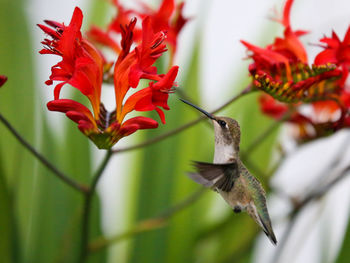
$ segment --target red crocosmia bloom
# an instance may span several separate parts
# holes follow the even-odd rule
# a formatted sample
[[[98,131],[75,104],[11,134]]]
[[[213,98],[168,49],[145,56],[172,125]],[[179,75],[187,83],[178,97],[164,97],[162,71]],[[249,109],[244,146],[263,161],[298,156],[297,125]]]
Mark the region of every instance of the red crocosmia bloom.
[[[290,13],[292,5],[295,0],[287,0],[285,4],[283,12],[283,16],[281,20],[275,19],[279,22],[285,27],[284,34],[284,38],[277,37],[272,45],[268,46],[273,50],[282,54],[288,58],[293,61],[299,61],[303,63],[307,63],[307,54],[305,49],[302,43],[300,42],[299,37],[307,33],[307,31],[300,30],[294,31],[292,30],[290,22]]]
[[[0,87],[4,85],[4,83],[7,81],[7,77],[3,75],[0,75]]]
[[[284,8],[282,20],[278,20],[285,28],[283,38],[277,37],[273,44],[268,45],[266,48],[261,48],[248,43],[248,42],[242,40],[241,42],[246,46],[248,50],[252,52],[250,56],[255,62],[252,68],[261,70],[270,75],[282,78],[286,78],[287,82],[293,80],[291,64],[302,63],[307,63],[307,56],[306,51],[299,39],[300,36],[306,33],[305,31],[292,31],[290,23],[290,12],[293,0],[287,0]]]
[[[132,19],[130,23],[121,27],[121,42],[118,46],[120,53],[114,65],[114,87],[116,99],[116,110],[108,112],[100,100],[102,84],[104,76],[104,69],[110,67],[110,64],[106,64],[99,51],[88,41],[82,35],[80,30],[82,23],[83,16],[80,8],[75,8],[70,24],[66,26],[63,24],[51,21],[45,21],[48,26],[38,25],[52,39],[46,39],[42,42],[46,47],[39,53],[44,54],[54,54],[59,56],[63,59],[52,67],[52,72],[50,78],[46,83],[50,85],[55,81],[60,82],[55,86],[54,99],[47,104],[49,110],[63,112],[72,120],[78,124],[78,128],[100,148],[108,149],[123,137],[130,135],[140,129],[158,128],[158,122],[150,118],[139,116],[125,120],[125,116],[132,111],[147,111],[156,110],[162,122],[165,123],[164,113],[159,107],[169,110],[167,103],[168,95],[172,90],[178,70],[177,66],[172,67],[167,74],[157,74],[157,68],[152,65],[166,50],[163,42],[166,36],[166,32],[152,32],[150,24],[150,18],[146,17],[142,24],[142,39],[140,43],[134,50],[130,50],[133,43],[133,34],[137,19]],[[74,100],[60,98],[60,90],[65,84],[69,84],[77,89],[89,99],[93,110]],[[149,87],[137,91],[126,100],[125,96],[130,88],[137,88],[140,79],[150,79]]]
[[[70,24],[68,26],[52,21],[45,21],[49,26],[53,27],[53,29],[44,25],[38,25],[42,30],[52,38],[52,40],[46,39],[42,42],[46,47],[40,51],[40,54],[54,54],[62,57],[61,61],[52,67],[50,79],[45,83],[51,85],[55,81],[60,81],[60,83],[55,86],[54,94],[55,100],[59,99],[61,89],[66,83],[76,88],[86,96],[87,96],[91,103],[95,117],[99,115],[101,89],[103,74],[103,60],[98,51],[87,41],[82,36],[80,30],[82,24],[83,14],[79,8],[75,8]]]
[[[93,41],[103,45],[112,49],[118,54],[121,52],[121,48],[115,36],[123,34],[124,28],[127,24],[128,25],[130,20],[135,17],[142,18],[146,17],[141,15],[137,12],[133,10],[124,8],[119,2],[119,0],[112,0],[113,3],[117,10],[117,15],[113,18],[106,31],[96,26],[92,26],[90,30],[87,32],[87,36]],[[141,41],[142,32],[142,28],[134,28],[133,33],[132,31],[133,37],[132,35],[134,41],[139,42]]]
[[[262,94],[259,100],[262,112],[276,119],[280,119],[287,111],[291,114],[287,121],[298,127],[299,141],[306,141],[327,135],[347,125],[349,112],[346,100],[347,96],[344,85],[350,66],[350,26],[342,42],[334,32],[331,38],[324,38],[320,41],[325,43],[324,49],[316,58],[313,65],[309,67],[306,50],[298,38],[306,33],[305,31],[291,29],[290,16],[293,0],[287,0],[284,7],[282,18],[277,21],[285,27],[283,37],[277,37],[273,43],[263,48],[253,45],[245,41],[241,41],[247,48],[250,53],[249,57],[255,62],[249,65],[249,71],[252,78],[252,86],[270,95]],[[298,107],[303,103],[310,103],[316,116],[312,118],[299,113]],[[321,123],[317,120],[324,119],[325,112],[329,113],[329,118]],[[341,112],[338,120],[333,119],[337,112]],[[322,116],[318,119],[317,115]]]
[[[177,46],[177,41],[178,35],[185,24],[187,23],[188,19],[183,16],[184,1],[175,6],[175,0],[163,0],[163,1],[159,9],[155,12],[148,14],[152,19],[152,27],[155,32],[163,30],[167,32],[168,38],[167,36],[167,41],[172,49],[172,56],[176,52]]]
[[[325,49],[317,55],[315,59],[315,64],[320,65],[328,63],[332,63],[337,66],[342,73],[342,77],[338,82],[339,89],[337,101],[326,101],[313,103],[313,107],[315,114],[323,114],[323,117],[327,112],[330,120],[337,111],[341,111],[343,115],[341,119],[342,123],[338,123],[338,128],[345,127],[349,127],[350,113],[349,111],[350,107],[350,98],[349,87],[345,87],[346,81],[349,75],[350,63],[350,25],[342,42],[335,32],[332,32],[332,38],[323,37],[320,41],[326,45],[322,46]]]
[[[113,3],[117,10],[117,14],[113,19],[109,25],[107,31],[103,31],[94,25],[88,33],[88,35],[91,39],[112,49],[117,53],[119,53],[120,49],[114,37],[116,35],[123,34],[123,26],[129,22],[131,18],[136,17],[143,19],[146,17],[150,17],[150,24],[154,33],[161,32],[166,32],[167,36],[166,41],[171,48],[170,58],[170,65],[172,65],[172,60],[176,51],[177,43],[177,38],[179,33],[188,20],[182,15],[184,4],[183,2],[177,5],[175,4],[175,0],[163,0],[158,10],[154,10],[145,4],[141,4],[142,10],[127,9],[120,4],[119,0],[113,0]],[[143,38],[143,34],[140,26],[136,26],[133,33],[133,40],[138,44]]]

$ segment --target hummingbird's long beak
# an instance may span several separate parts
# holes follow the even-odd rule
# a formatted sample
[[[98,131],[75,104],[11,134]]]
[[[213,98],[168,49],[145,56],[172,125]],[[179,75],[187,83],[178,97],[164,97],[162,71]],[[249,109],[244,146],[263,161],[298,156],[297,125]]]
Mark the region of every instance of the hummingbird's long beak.
[[[206,111],[191,103],[185,100],[180,98],[181,101],[193,107],[198,110],[204,114],[209,118],[213,120],[216,120],[214,116]]]

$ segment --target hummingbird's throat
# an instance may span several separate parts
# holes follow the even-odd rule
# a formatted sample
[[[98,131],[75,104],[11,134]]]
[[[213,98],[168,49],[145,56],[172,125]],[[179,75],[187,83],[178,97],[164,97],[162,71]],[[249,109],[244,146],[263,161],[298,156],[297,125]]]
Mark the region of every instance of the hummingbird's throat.
[[[233,144],[217,143],[216,141],[215,145],[214,162],[215,163],[228,163],[232,162],[238,158],[238,152],[235,148]]]

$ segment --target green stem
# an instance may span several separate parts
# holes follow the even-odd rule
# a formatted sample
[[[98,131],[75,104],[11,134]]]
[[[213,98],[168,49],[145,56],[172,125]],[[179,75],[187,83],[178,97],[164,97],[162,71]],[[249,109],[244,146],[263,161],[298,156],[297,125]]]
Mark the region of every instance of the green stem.
[[[81,235],[81,247],[80,258],[79,262],[82,263],[86,261],[88,254],[89,227],[90,223],[90,216],[92,203],[92,199],[94,195],[96,188],[97,185],[112,155],[112,151],[108,150],[103,160],[98,169],[93,177],[90,187],[90,190],[85,194],[84,199],[84,203],[81,228],[82,226]]]
[[[35,157],[45,166],[57,177],[62,181],[73,188],[83,193],[84,193],[88,192],[89,188],[86,186],[77,182],[66,175],[61,171],[54,165],[35,149],[22,137],[10,123],[6,120],[2,114],[0,114],[0,120],[5,126],[22,145],[33,154],[34,158]]]
[[[185,124],[184,125],[172,130],[154,138],[142,143],[132,146],[119,149],[113,150],[113,153],[117,153],[129,151],[134,150],[154,144],[179,133],[193,126],[203,120],[208,118],[206,116],[202,115],[196,119]],[[254,91],[250,85],[249,86],[245,88],[242,92],[232,98],[224,104],[215,110],[211,112],[211,114],[215,114],[216,112],[220,111],[229,105],[243,96],[250,93]]]

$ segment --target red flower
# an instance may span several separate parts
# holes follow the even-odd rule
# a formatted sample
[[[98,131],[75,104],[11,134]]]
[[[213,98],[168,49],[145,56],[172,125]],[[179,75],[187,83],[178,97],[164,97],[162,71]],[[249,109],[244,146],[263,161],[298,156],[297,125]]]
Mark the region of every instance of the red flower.
[[[177,41],[178,35],[182,28],[187,23],[188,19],[184,18],[183,13],[184,1],[176,6],[175,4],[175,0],[163,0],[163,1],[160,7],[156,12],[152,11],[148,14],[152,19],[152,27],[155,32],[163,30],[167,32],[168,36],[167,41],[173,49],[172,54],[176,53],[177,45]]]
[[[298,37],[306,33],[305,31],[292,31],[289,18],[290,16],[290,12],[293,0],[287,0],[283,12],[283,18],[279,21],[285,28],[283,38],[276,38],[273,44],[269,45],[265,48],[261,48],[248,43],[242,40],[242,42],[252,54],[250,57],[254,60],[254,68],[252,65],[250,71],[253,70],[258,69],[278,78],[284,78],[289,81],[293,80],[291,64],[300,63],[307,63],[307,55],[304,47]]]
[[[108,47],[113,49],[116,53],[120,53],[120,48],[113,35],[123,34],[123,27],[129,22],[131,18],[136,17],[143,19],[148,16],[150,19],[150,25],[154,33],[161,32],[166,32],[167,36],[166,41],[172,49],[171,52],[171,61],[176,51],[178,35],[184,25],[186,24],[187,20],[182,14],[184,3],[181,3],[175,6],[175,0],[163,0],[158,10],[154,10],[143,3],[143,10],[138,11],[136,10],[124,8],[119,2],[119,0],[113,0],[114,5],[118,11],[117,14],[113,19],[109,25],[107,31],[102,30],[94,25],[88,33],[88,36],[95,41]],[[134,34],[133,38],[135,42],[139,43],[143,39],[142,34],[142,29],[139,27],[135,27],[133,34]]]
[[[49,110],[63,112],[72,120],[78,124],[78,128],[86,135],[100,148],[109,148],[122,138],[131,134],[140,129],[158,128],[158,123],[150,118],[138,116],[124,121],[126,115],[132,111],[147,111],[156,110],[161,117],[161,121],[165,123],[164,114],[157,106],[169,109],[167,105],[168,94],[172,89],[179,68],[174,66],[166,75],[157,74],[157,68],[152,65],[166,50],[163,42],[165,38],[165,32],[152,32],[150,25],[150,18],[144,18],[142,32],[142,41],[134,50],[130,51],[133,40],[133,35],[136,19],[131,20],[128,25],[121,27],[121,41],[119,57],[115,63],[113,76],[116,101],[116,110],[112,112],[107,112],[100,100],[104,69],[108,67],[97,49],[81,35],[80,29],[83,17],[81,10],[76,7],[69,26],[51,21],[45,21],[50,27],[40,25],[38,26],[53,39],[46,39],[42,42],[46,47],[39,53],[44,54],[53,54],[61,56],[62,60],[53,67],[50,79],[46,82],[49,86],[55,81],[59,81],[55,88],[55,99],[47,104]],[[92,108],[92,112],[84,105],[73,100],[59,98],[61,88],[67,83],[81,91],[90,101]],[[149,79],[157,82],[150,82],[149,87],[140,90],[125,100],[125,96],[131,87],[136,88],[140,79]],[[128,101],[135,101],[133,105]]]
[[[61,61],[52,67],[52,73],[49,80],[45,83],[49,85],[53,84],[53,81],[60,81],[60,83],[56,85],[54,92],[55,101],[59,99],[61,89],[65,84],[69,84],[82,92],[90,101],[96,118],[99,114],[101,89],[103,74],[103,60],[98,51],[86,40],[82,36],[80,30],[82,24],[83,14],[79,8],[75,8],[70,24],[68,26],[52,21],[45,21],[50,27],[43,25],[38,25],[42,30],[52,38],[52,40],[46,39],[42,42],[46,47],[40,51],[40,54],[54,54],[62,57]]]
[[[7,81],[7,77],[3,75],[0,75],[0,87],[4,85],[4,83]]]
[[[329,64],[310,67],[307,64],[307,55],[304,47],[298,38],[307,31],[293,31],[290,24],[290,11],[294,0],[287,0],[283,12],[283,18],[279,21],[285,28],[283,38],[276,38],[273,44],[269,45],[265,48],[261,48],[248,43],[244,41],[240,41],[253,53],[250,56],[255,62],[249,66],[249,71],[253,78],[253,84],[259,89],[263,90],[282,102],[288,102],[308,101],[324,99],[325,95],[317,87],[323,86],[322,82],[326,82],[341,77],[342,73],[333,66]],[[313,97],[316,93],[317,97]]]
[[[260,98],[261,111],[274,118],[279,119],[285,114],[288,109],[292,112],[291,117],[287,120],[297,126],[299,131],[299,139],[303,141],[312,139],[327,135],[345,126],[349,118],[350,119],[348,110],[350,105],[345,102],[347,95],[344,86],[350,66],[350,27],[343,41],[340,41],[337,35],[334,32],[332,38],[324,38],[320,41],[325,43],[324,49],[316,58],[313,66],[309,66],[305,49],[299,39],[307,31],[293,31],[290,22],[290,11],[294,0],[287,0],[283,12],[283,18],[277,21],[281,23],[285,28],[283,37],[275,39],[273,43],[265,48],[261,48],[253,45],[245,41],[241,41],[247,48],[251,52],[250,56],[254,62],[248,67],[253,80],[253,86],[258,89],[272,96],[262,95]],[[306,116],[298,112],[298,108],[301,103],[311,103],[316,116],[328,109],[327,111],[330,115],[329,120],[322,123]],[[333,116],[336,112],[340,112],[340,118],[335,121]]]

